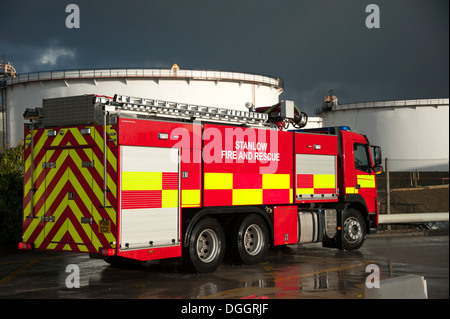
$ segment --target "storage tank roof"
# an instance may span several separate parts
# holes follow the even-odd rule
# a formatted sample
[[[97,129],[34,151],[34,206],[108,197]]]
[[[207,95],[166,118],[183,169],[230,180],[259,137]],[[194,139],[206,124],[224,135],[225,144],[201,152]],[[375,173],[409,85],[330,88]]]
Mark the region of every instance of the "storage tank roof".
[[[48,71],[19,74],[14,78],[7,81],[6,85],[11,85],[28,82],[77,79],[96,78],[94,79],[107,78],[142,78],[165,79],[185,79],[215,81],[248,82],[271,86],[284,90],[284,84],[283,80],[277,77],[268,75],[238,72],[234,72],[214,70],[206,70],[184,69],[173,67],[170,69],[133,68],[87,69]]]
[[[438,98],[436,99],[420,99],[398,100],[385,101],[369,102],[365,102],[335,105],[327,107],[328,106],[323,106],[315,110],[317,114],[329,112],[341,111],[359,109],[385,108],[389,107],[393,107],[397,108],[406,107],[437,106],[449,106],[449,98]]]

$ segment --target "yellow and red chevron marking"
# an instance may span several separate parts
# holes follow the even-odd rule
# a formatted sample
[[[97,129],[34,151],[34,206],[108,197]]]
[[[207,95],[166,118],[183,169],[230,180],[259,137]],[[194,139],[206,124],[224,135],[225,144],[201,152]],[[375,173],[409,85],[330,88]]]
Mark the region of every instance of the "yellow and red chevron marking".
[[[26,142],[24,153],[25,157],[24,174],[24,196],[23,205],[24,209],[23,230],[24,241],[34,244],[35,248],[46,249],[97,252],[99,247],[116,247],[109,243],[116,242],[115,235],[117,231],[117,142],[113,139],[107,141],[107,207],[103,207],[103,126],[91,126],[89,134],[80,134],[83,127],[62,128],[56,129],[56,135],[48,136],[48,132],[54,129],[39,129],[25,132]],[[111,233],[99,233],[98,224],[101,220],[110,220]],[[107,132],[113,134],[114,126],[107,126]]]

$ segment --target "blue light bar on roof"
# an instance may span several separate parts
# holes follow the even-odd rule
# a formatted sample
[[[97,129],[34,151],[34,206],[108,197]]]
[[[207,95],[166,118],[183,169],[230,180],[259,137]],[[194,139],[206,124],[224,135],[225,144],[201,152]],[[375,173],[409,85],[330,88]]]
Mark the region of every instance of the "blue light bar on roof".
[[[301,132],[308,133],[306,132],[315,133],[336,134],[336,128],[340,131],[347,131],[351,132],[351,128],[348,126],[340,126],[336,127],[326,127],[307,129],[294,130],[290,130],[288,131]]]

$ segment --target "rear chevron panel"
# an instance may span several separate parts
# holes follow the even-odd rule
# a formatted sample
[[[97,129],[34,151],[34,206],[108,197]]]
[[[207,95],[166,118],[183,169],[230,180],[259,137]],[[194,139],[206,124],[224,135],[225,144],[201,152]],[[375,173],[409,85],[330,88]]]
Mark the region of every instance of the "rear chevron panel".
[[[105,248],[116,248],[118,196],[117,191],[117,144],[115,126],[107,126],[107,202],[104,208],[103,177],[103,126],[82,126],[68,128],[25,130],[25,138],[24,193],[23,206],[24,210],[23,225],[23,241],[34,244],[35,248],[44,249],[97,253],[100,247]],[[99,228],[100,221],[107,221],[110,225],[110,232],[102,233]]]

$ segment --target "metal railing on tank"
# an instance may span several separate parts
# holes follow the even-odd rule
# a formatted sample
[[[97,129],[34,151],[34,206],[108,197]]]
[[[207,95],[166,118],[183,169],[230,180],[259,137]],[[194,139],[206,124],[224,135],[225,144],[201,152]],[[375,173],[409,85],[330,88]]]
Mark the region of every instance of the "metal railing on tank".
[[[238,81],[253,83],[259,83],[276,87],[284,90],[284,81],[278,77],[262,74],[258,74],[241,72],[210,70],[184,69],[159,69],[137,68],[111,68],[109,69],[84,69],[64,70],[44,71],[20,74],[13,78],[7,80],[7,85],[29,82],[55,80],[61,79],[62,80],[93,78],[179,78],[185,78],[197,80]]]

